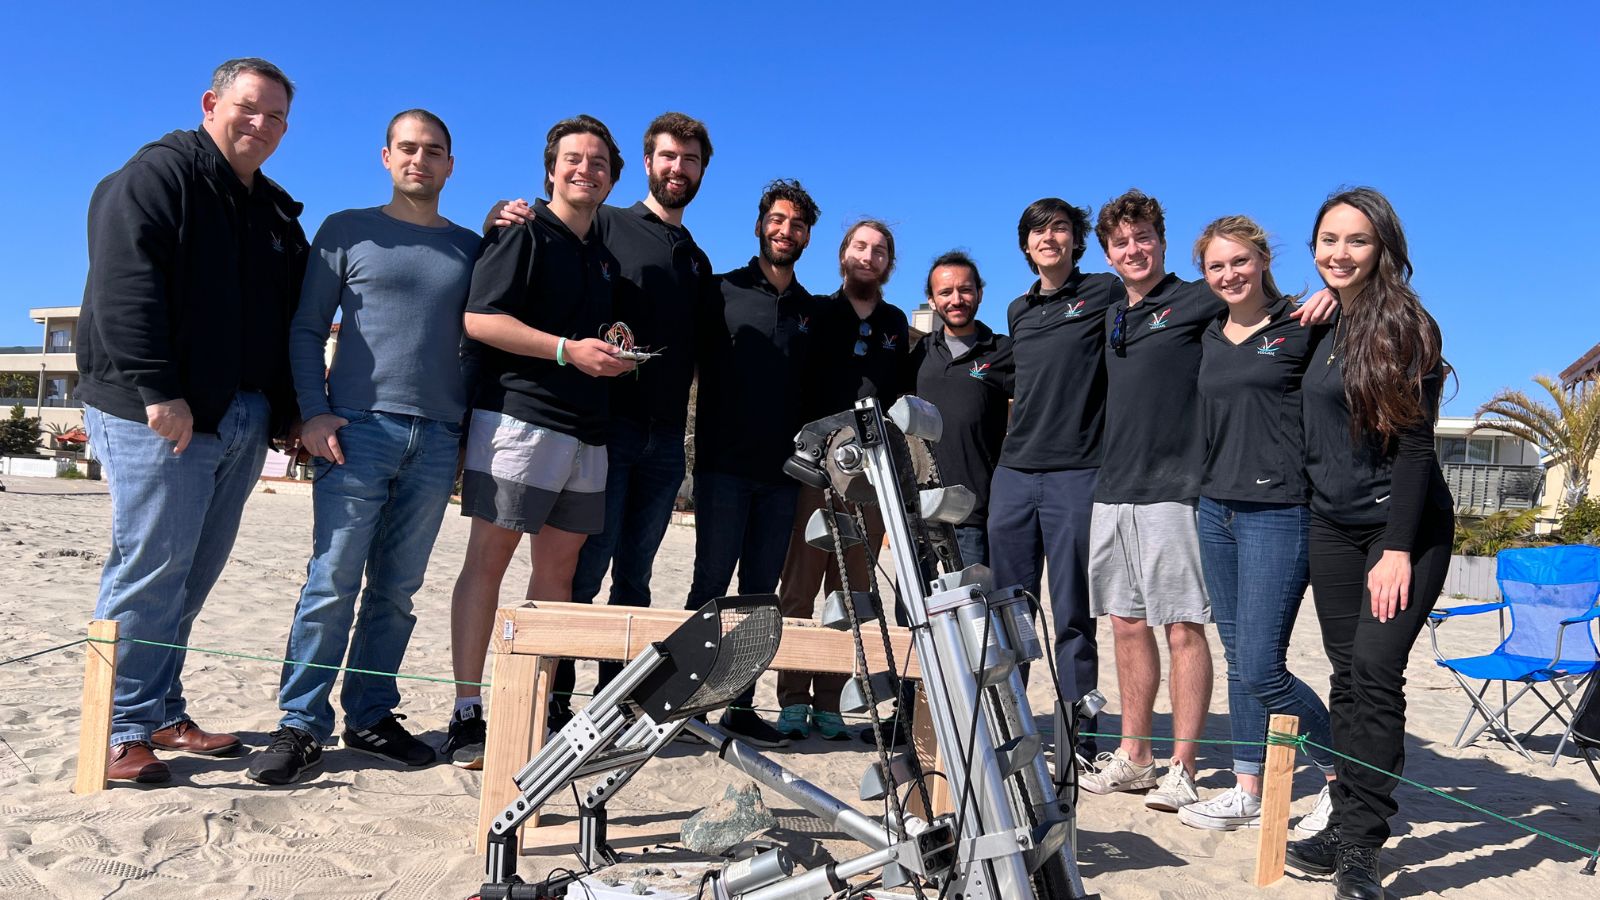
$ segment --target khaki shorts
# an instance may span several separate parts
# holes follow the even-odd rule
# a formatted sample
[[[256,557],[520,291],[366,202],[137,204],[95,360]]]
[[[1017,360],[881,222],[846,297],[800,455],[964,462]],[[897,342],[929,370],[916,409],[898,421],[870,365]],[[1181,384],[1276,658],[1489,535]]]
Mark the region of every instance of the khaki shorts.
[[[546,524],[571,533],[596,534],[604,529],[607,456],[605,447],[585,444],[574,437],[522,421],[510,415],[478,409],[472,412],[466,443],[461,504],[463,515],[479,518],[503,528],[535,534]]]
[[[1098,617],[1110,614],[1132,619],[1143,619],[1150,627],[1182,622],[1206,624],[1212,621],[1209,597],[1205,589],[1198,537],[1196,500],[1139,504],[1093,504],[1088,569],[1091,614]]]

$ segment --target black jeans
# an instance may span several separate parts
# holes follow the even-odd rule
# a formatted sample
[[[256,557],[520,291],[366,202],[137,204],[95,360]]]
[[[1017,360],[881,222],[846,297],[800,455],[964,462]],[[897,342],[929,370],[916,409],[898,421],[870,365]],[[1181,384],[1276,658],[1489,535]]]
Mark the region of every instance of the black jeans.
[[[1384,624],[1373,617],[1366,575],[1381,557],[1385,525],[1344,526],[1313,514],[1309,529],[1309,570],[1325,651],[1331,664],[1329,708],[1335,750],[1399,775],[1404,767],[1405,711],[1405,673],[1409,654],[1440,594],[1449,565],[1454,523],[1450,510],[1431,509],[1424,513],[1411,554],[1412,577],[1407,608]],[[1331,791],[1334,809],[1331,823],[1337,823],[1341,839],[1365,847],[1380,847],[1391,834],[1388,821],[1399,809],[1392,796],[1397,779],[1339,758]]]

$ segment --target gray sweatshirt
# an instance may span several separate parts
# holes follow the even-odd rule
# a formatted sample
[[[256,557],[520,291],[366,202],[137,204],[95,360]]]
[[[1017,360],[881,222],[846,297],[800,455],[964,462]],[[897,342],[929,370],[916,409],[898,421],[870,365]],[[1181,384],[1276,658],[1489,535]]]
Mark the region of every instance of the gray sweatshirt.
[[[290,363],[303,421],[331,411],[330,406],[412,415],[452,423],[461,423],[467,404],[459,356],[464,308],[480,240],[476,234],[459,226],[425,227],[402,222],[375,208],[340,211],[326,218],[315,238],[298,308],[290,329]],[[335,313],[343,311],[336,353],[331,368],[325,371],[324,351]]]

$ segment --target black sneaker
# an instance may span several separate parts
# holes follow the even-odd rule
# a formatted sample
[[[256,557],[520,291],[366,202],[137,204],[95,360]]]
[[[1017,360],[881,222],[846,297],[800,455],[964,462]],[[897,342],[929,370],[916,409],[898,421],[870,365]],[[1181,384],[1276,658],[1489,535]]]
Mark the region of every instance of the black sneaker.
[[[436,762],[435,750],[406,731],[398,722],[405,715],[395,714],[386,717],[374,725],[360,729],[347,728],[341,737],[346,748],[393,760],[408,766],[423,766]]]
[[[1331,826],[1308,838],[1288,842],[1285,855],[1287,865],[1305,874],[1324,876],[1332,875],[1336,871],[1338,856],[1338,833],[1336,827]]]
[[[285,785],[297,782],[306,771],[320,765],[322,758],[322,749],[319,741],[309,733],[294,727],[283,726],[273,732],[268,747],[255,753],[252,758],[247,773],[248,777],[257,782],[273,785]]]
[[[751,710],[727,710],[719,720],[718,727],[724,732],[754,747],[765,749],[775,749],[789,746],[791,740]]]
[[[890,717],[881,722],[883,729],[888,738],[890,747],[897,747],[905,745],[909,740],[909,730],[898,717]],[[870,745],[877,746],[877,739],[875,730],[869,725],[859,733],[860,740]]]
[[[1338,849],[1337,869],[1334,880],[1336,900],[1384,900],[1387,896],[1382,886],[1378,866],[1379,848],[1360,847],[1350,843],[1342,842]]]
[[[482,770],[484,762],[486,738],[486,722],[480,705],[474,704],[469,708],[465,717],[452,715],[448,728],[448,737],[439,752],[441,757],[449,760],[456,767],[469,770]]]

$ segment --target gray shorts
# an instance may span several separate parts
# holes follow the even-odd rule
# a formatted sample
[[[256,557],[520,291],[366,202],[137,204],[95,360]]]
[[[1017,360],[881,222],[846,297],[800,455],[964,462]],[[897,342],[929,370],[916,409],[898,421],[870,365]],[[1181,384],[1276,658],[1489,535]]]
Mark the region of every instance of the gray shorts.
[[[535,534],[546,524],[571,533],[594,534],[604,530],[607,448],[585,444],[574,437],[522,421],[510,415],[478,409],[472,411],[466,445],[462,497],[462,515],[479,518],[503,528]]]
[[[1144,619],[1150,627],[1183,622],[1205,624],[1212,621],[1210,602],[1204,583],[1197,528],[1197,502],[1183,501],[1140,504],[1093,504],[1088,569],[1091,614],[1098,617],[1110,614],[1132,619]]]

